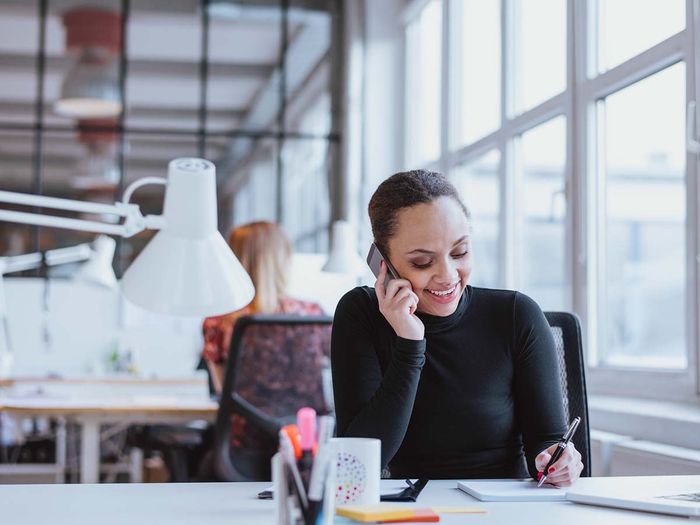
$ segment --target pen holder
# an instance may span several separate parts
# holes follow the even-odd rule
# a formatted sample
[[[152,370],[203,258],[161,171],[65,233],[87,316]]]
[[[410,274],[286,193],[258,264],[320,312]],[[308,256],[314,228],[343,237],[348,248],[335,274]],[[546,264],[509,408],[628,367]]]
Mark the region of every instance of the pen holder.
[[[309,502],[305,487],[299,485],[295,480],[294,468],[288,463],[283,453],[279,452],[271,459],[271,467],[274,494],[275,514],[275,524],[280,525],[333,525],[335,510],[335,490],[334,483],[336,468],[335,460],[328,461],[323,478],[322,499],[316,502]],[[335,452],[330,456],[335,459]]]

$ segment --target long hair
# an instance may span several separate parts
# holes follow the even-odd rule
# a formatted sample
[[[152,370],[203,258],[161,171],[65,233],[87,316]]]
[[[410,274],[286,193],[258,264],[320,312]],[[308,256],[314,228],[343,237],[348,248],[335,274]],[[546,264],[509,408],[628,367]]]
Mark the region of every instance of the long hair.
[[[256,290],[255,296],[250,305],[251,313],[271,313],[275,312],[281,299],[285,296],[288,279],[288,270],[291,258],[291,244],[283,229],[279,225],[264,221],[257,221],[234,228],[230,233],[228,241],[229,245],[251,278]]]

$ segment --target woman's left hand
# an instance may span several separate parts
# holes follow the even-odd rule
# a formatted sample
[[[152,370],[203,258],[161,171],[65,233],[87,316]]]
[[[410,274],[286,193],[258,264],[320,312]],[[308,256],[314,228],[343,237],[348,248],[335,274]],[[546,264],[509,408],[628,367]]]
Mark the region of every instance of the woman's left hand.
[[[581,460],[581,454],[576,449],[573,443],[569,441],[568,445],[556,463],[550,467],[546,482],[553,485],[566,487],[570,486],[579,478],[583,468],[583,464]],[[554,444],[546,449],[536,456],[535,461],[535,465],[538,471],[538,481],[541,476],[540,475],[549,462],[551,457],[558,445]]]

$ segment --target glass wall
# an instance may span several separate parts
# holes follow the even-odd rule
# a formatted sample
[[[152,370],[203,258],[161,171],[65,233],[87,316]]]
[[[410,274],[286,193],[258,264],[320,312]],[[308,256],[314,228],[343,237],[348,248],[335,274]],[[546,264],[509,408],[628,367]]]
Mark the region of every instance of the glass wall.
[[[166,176],[168,161],[181,156],[204,156],[217,164],[220,229],[225,233],[232,225],[260,218],[282,222],[297,245],[325,251],[330,217],[327,192],[329,168],[327,158],[339,136],[330,134],[330,52],[333,30],[331,8],[276,2],[240,5],[222,2],[189,2],[172,4],[165,11],[158,2],[125,2],[118,0],[65,2],[49,0],[43,13],[40,2],[3,2],[0,6],[0,30],[13,37],[0,41],[0,67],[4,81],[0,89],[0,135],[8,140],[0,149],[0,188],[7,190],[110,203],[120,199],[125,186],[145,176]],[[21,253],[90,240],[94,235],[3,225],[12,240],[11,251]],[[138,253],[148,234],[120,243],[116,266],[119,274]],[[134,198],[148,213],[161,212],[163,191],[146,187],[137,191]],[[300,194],[312,188],[322,201],[303,216],[295,210]],[[91,106],[77,110],[75,99],[90,99]],[[122,26],[126,27],[127,39],[122,39]],[[255,194],[254,203],[243,196]]]

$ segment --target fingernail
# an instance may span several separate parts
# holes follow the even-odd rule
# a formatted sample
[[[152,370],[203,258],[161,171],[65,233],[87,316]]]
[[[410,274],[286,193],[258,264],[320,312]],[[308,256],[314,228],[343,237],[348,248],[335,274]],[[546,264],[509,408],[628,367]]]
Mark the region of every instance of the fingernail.
[[[538,470],[537,477],[538,482],[543,476],[543,472],[539,472]]]
[[[555,472],[556,468],[555,470],[555,467],[550,467],[548,471],[550,474],[554,472]]]

